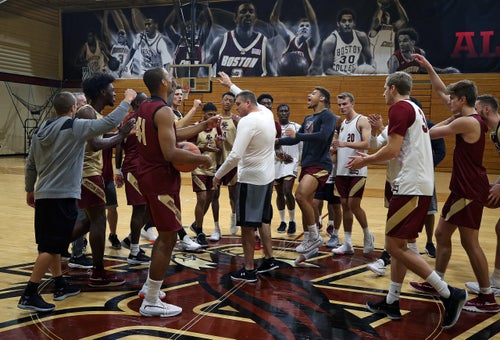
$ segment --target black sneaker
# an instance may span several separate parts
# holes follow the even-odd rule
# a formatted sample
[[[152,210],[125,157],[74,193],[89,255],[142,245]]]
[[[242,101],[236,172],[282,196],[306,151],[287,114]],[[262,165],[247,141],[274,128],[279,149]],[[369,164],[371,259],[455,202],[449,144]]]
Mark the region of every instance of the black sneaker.
[[[119,240],[116,234],[110,234],[108,238],[109,242],[111,243],[111,247],[118,250],[122,248],[121,242]]]
[[[292,235],[295,234],[296,230],[296,225],[295,221],[290,221],[288,227],[287,233],[288,235]]]
[[[448,286],[450,293],[450,297],[446,298],[440,297],[445,309],[445,313],[441,327],[447,329],[453,327],[458,320],[462,309],[467,299],[468,295],[466,290],[452,287]]]
[[[266,259],[264,258],[261,264],[257,269],[256,274],[260,274],[272,271],[279,268],[279,265],[274,262],[274,257],[273,257]]]
[[[427,244],[426,242],[425,250],[427,254],[430,258],[435,258],[436,256],[436,250],[434,244],[432,242],[428,242]]]
[[[29,310],[39,312],[49,312],[55,310],[55,305],[45,302],[41,296],[37,293],[29,296],[25,295],[21,296],[19,301],[17,307],[24,310]]]
[[[366,308],[370,311],[377,314],[382,314],[386,315],[389,319],[394,320],[398,320],[402,318],[400,311],[399,305],[399,301],[396,301],[391,304],[387,304],[385,296],[382,301],[378,302],[366,302]]]
[[[277,229],[277,232],[280,233],[285,233],[287,226],[286,222],[284,222],[282,221]]]
[[[206,248],[208,247],[208,243],[206,239],[206,235],[203,233],[199,233],[196,237],[196,242],[202,246],[202,248]]]
[[[66,299],[68,297],[76,295],[80,293],[81,292],[80,287],[66,283],[62,286],[58,288],[55,288],[54,293],[54,300],[59,301]]]
[[[130,249],[130,243],[131,245],[130,237],[128,236],[122,240],[121,244],[124,248],[129,249]]]
[[[240,281],[249,282],[249,283],[258,281],[257,280],[256,275],[256,271],[254,270],[246,270],[243,266],[243,268],[236,272],[231,274],[230,276],[232,280]]]
[[[87,258],[85,254],[83,254],[77,257],[71,257],[69,261],[68,262],[68,267],[73,268],[85,269],[89,269],[93,268],[93,261]]]
[[[135,255],[129,254],[127,261],[129,264],[136,265],[145,264],[149,264],[151,260],[149,256],[145,255],[144,253],[139,251],[137,255]]]

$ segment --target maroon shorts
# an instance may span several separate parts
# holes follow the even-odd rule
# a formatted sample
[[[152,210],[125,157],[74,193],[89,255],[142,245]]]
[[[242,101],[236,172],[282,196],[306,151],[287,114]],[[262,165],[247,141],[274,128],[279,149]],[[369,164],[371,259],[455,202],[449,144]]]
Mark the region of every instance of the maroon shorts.
[[[443,206],[441,216],[445,220],[450,223],[459,227],[466,227],[479,230],[482,218],[483,204],[477,201],[468,200],[453,193],[451,193]]]
[[[335,180],[335,184],[340,197],[345,199],[351,197],[355,197],[362,198],[366,182],[366,177],[339,176],[336,176]]]
[[[139,189],[138,182],[136,178],[132,172],[125,173],[124,171],[123,175],[125,186],[125,191],[127,200],[127,204],[133,206],[139,206],[147,204],[146,200],[142,194]]]
[[[403,239],[415,239],[422,230],[432,196],[393,195],[390,199],[385,232],[387,236]]]
[[[192,182],[193,192],[213,191],[213,180],[214,176],[201,175],[191,174],[192,178]]]
[[[319,166],[311,166],[303,168],[302,167],[301,172],[299,178],[299,183],[305,175],[309,175],[314,177],[318,182],[318,186],[316,191],[321,190],[327,181],[329,176],[329,175],[328,171]]]
[[[227,186],[232,186],[236,185],[237,181],[237,167],[236,167],[231,170],[224,176],[221,179],[220,183]]]
[[[173,231],[177,231],[182,228],[181,219],[180,198],[178,193],[174,194],[164,194],[160,195],[158,194],[144,195],[148,205],[151,218],[153,224],[159,232]]]
[[[92,207],[106,206],[105,188],[104,181],[102,176],[99,175],[97,176],[84,177],[82,180],[81,189],[81,198],[78,202],[78,207],[82,209],[86,209]]]

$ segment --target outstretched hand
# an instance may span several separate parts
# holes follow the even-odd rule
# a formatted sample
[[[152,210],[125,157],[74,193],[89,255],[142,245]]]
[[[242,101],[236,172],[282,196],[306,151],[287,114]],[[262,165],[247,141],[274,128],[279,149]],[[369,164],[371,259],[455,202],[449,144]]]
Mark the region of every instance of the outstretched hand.
[[[367,165],[366,158],[368,154],[357,151],[359,152],[356,152],[357,156],[349,156],[349,160],[346,166],[346,168],[357,170]]]
[[[229,76],[225,72],[219,71],[221,72],[218,72],[219,77],[218,79],[221,84],[222,85],[228,88],[230,88],[233,84]]]

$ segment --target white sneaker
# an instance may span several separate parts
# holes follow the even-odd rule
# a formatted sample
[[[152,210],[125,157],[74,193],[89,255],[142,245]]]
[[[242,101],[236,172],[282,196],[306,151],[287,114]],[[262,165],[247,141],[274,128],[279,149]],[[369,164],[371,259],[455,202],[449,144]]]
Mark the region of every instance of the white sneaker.
[[[221,237],[220,233],[221,232],[217,230],[213,232],[209,238],[209,240],[215,242],[219,241]]]
[[[302,253],[304,251],[300,251],[303,250],[306,242],[308,241],[309,237],[309,232],[307,231],[305,231],[303,240],[295,249],[296,252]]]
[[[179,241],[179,243],[178,248],[183,251],[196,251],[202,248],[202,246],[196,242],[192,240],[189,236],[190,235],[185,235],[182,240]]]
[[[480,288],[478,282],[466,282],[465,285],[467,289],[471,292],[475,294],[479,294],[480,292]],[[491,287],[495,296],[500,296],[500,288],[496,287],[493,277],[490,277],[489,279]]]
[[[146,230],[143,228],[141,228],[141,237],[151,242],[153,242],[156,240],[157,236],[154,232],[153,229],[155,227],[151,227]]]
[[[379,259],[367,265],[367,268],[376,274],[380,276],[384,276],[386,273],[386,267],[384,261],[381,259]]]
[[[237,231],[238,233],[238,228],[236,224],[236,215],[233,215],[232,213],[230,220],[231,218],[230,225],[230,231],[231,235],[236,235]]]
[[[182,312],[182,308],[171,304],[164,303],[158,299],[154,304],[152,304],[143,299],[140,309],[140,314],[147,317],[170,317],[178,315]]]
[[[138,296],[143,299],[144,299],[148,288],[146,284],[144,284],[141,289],[138,293]],[[159,291],[158,297],[160,300],[164,300],[166,297],[166,293],[160,290]]]
[[[366,255],[370,254],[374,249],[374,238],[373,234],[370,234],[368,240],[365,239],[364,241],[363,254]]]
[[[323,243],[323,239],[318,233],[315,238],[311,238],[310,233],[307,240],[303,241],[300,245],[296,247],[296,251],[300,253],[307,253],[311,252],[314,248],[319,248]]]
[[[354,250],[352,245],[345,243],[339,247],[332,249],[332,253],[336,255],[350,255],[354,254]]]

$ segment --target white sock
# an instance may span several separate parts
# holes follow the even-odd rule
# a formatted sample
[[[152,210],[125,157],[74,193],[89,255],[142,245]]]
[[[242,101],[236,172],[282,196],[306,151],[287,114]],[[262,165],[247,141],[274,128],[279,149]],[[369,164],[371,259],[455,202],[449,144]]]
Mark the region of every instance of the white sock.
[[[333,227],[334,221],[332,220],[328,220],[327,226],[328,226],[332,225]]]
[[[339,229],[334,228],[332,232],[332,234],[338,236],[339,232]]]
[[[491,289],[491,285],[490,287],[480,287],[480,293],[483,294],[492,294],[493,292],[492,287]]]
[[[362,228],[364,236],[364,240],[367,241],[371,241],[371,235],[370,231],[368,227],[364,228]]]
[[[154,303],[158,300],[159,292],[160,289],[163,282],[163,280],[152,280],[148,275],[148,278],[146,284],[147,288],[145,296],[145,300],[150,303]]]
[[[441,296],[445,298],[449,298],[450,296],[450,292],[448,286],[448,284],[440,277],[436,271],[433,271],[426,279],[426,281],[434,287]]]
[[[386,302],[389,304],[391,304],[399,300],[399,298],[401,291],[402,284],[401,283],[393,282],[391,279],[388,294],[386,297]]]
[[[286,214],[285,210],[278,210],[279,215],[282,222],[286,222]]]
[[[309,231],[309,235],[310,239],[316,239],[318,236],[318,227],[315,225],[311,225],[307,227],[308,231]]]
[[[130,254],[133,256],[137,256],[137,255],[139,252],[139,244],[131,244],[130,247]]]
[[[496,288],[500,288],[500,268],[495,268],[492,275],[494,283],[494,287]]]
[[[411,251],[415,252],[415,253],[420,255],[418,247],[416,240],[415,242],[408,243],[407,246]]]
[[[220,231],[220,229],[219,222],[214,221],[214,226],[216,231]]]
[[[295,209],[291,209],[293,210],[288,210],[289,217],[289,221],[295,221]]]
[[[304,231],[304,241],[310,240],[309,239],[309,232],[308,231]]]
[[[345,232],[344,235],[345,241],[344,243],[349,245],[352,246],[352,232]]]

